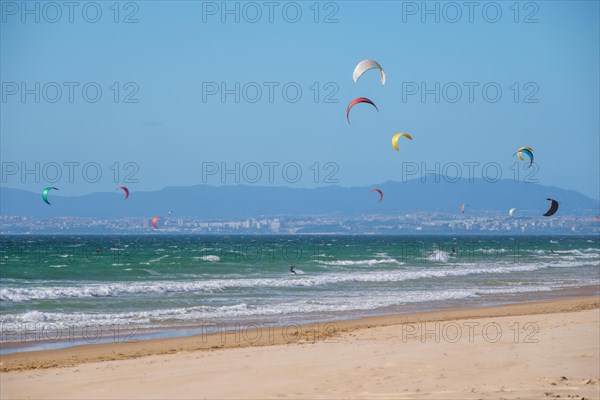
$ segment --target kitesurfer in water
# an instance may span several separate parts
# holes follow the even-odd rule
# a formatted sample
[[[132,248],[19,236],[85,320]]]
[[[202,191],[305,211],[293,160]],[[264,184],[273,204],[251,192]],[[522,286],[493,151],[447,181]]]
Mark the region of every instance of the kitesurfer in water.
[[[295,270],[295,265],[290,265],[290,272],[294,274],[298,274],[297,273]]]

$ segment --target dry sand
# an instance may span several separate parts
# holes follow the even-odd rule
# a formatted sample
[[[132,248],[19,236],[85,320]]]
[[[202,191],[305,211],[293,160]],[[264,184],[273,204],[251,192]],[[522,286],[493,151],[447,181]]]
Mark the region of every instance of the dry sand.
[[[556,300],[474,309],[463,309],[372,317],[351,321],[256,330],[235,333],[203,335],[183,338],[148,340],[135,343],[114,343],[80,346],[66,349],[12,354],[1,357],[0,398],[86,399],[267,398],[446,398],[600,399],[600,300],[597,295],[573,299]]]

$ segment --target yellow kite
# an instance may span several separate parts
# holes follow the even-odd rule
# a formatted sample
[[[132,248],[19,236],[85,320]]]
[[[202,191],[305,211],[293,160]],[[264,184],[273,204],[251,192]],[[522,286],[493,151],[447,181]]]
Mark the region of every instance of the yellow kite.
[[[392,138],[392,144],[393,148],[397,151],[399,150],[398,145],[398,141],[400,137],[405,137],[410,140],[414,140],[413,139],[409,134],[405,133],[396,133]]]

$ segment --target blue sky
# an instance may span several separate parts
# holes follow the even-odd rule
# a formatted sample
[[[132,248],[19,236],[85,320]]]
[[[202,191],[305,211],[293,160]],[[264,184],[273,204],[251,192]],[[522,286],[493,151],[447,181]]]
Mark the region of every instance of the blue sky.
[[[469,9],[457,1],[462,16],[454,21],[456,9],[445,3],[427,2],[429,8],[440,7],[439,23],[433,14],[422,14],[422,2],[321,2],[316,24],[314,2],[277,2],[271,23],[264,3],[226,3],[232,9],[238,4],[240,22],[233,13],[222,15],[223,2],[177,2],[145,1],[121,4],[116,24],[113,2],[99,2],[102,14],[97,23],[85,21],[80,2],[70,23],[66,7],[52,24],[56,9],[40,10],[40,22],[27,13],[22,23],[22,2],[2,2],[1,47],[2,103],[0,153],[6,174],[7,163],[32,168],[37,161],[43,167],[53,162],[61,165],[62,178],[55,182],[35,182],[34,176],[5,175],[3,186],[37,190],[48,183],[61,188],[62,195],[114,190],[114,163],[118,161],[121,172],[117,180],[123,183],[126,162],[136,163],[138,183],[126,183],[134,190],[152,190],[167,186],[203,183],[203,163],[242,167],[254,162],[262,166],[263,177],[256,184],[307,186],[324,185],[325,163],[336,164],[334,177],[343,186],[369,185],[390,180],[400,180],[408,162],[434,171],[436,164],[479,162],[474,177],[481,177],[484,163],[499,163],[503,178],[514,178],[514,151],[521,146],[533,146],[536,157],[535,178],[542,184],[577,190],[599,199],[600,134],[599,119],[599,3],[595,1],[521,2],[516,16],[513,2],[480,2],[469,21]],[[366,57],[378,60],[387,72],[387,84],[381,87],[376,71],[369,71],[355,84],[352,79],[353,66]],[[379,112],[360,104],[351,113],[352,126],[345,121],[346,106],[354,97],[369,97],[379,106]],[[294,162],[302,169],[303,177],[297,183],[281,179],[282,165]],[[103,173],[96,183],[81,177],[81,165],[97,162]],[[220,94],[208,95],[205,90],[224,84],[232,90],[238,81],[240,102],[230,93],[222,103]],[[395,132],[409,132],[415,141],[403,141],[399,152],[394,152],[389,141]],[[407,94],[407,88],[435,88],[439,82],[439,98]],[[84,100],[81,88],[92,81],[90,98],[98,86],[103,96],[95,103]],[[22,102],[20,84],[33,88],[40,81],[39,104],[30,93]],[[268,162],[280,163],[275,169],[275,183],[267,181]],[[68,182],[66,162],[77,162],[73,182]],[[75,82],[73,102],[69,102],[67,82]],[[221,185],[222,179],[209,175],[204,183]],[[296,3],[303,13],[296,24],[286,21],[295,18]],[[256,4],[263,14],[256,23],[247,21],[255,16]],[[53,104],[56,85],[63,87],[61,97]],[[303,91],[300,100],[292,102],[297,86]],[[262,97],[253,103],[256,87],[262,87]],[[135,103],[124,103],[125,96],[134,92]],[[314,163],[322,170],[315,184]],[[122,23],[131,13],[138,23]],[[269,101],[268,85],[274,86],[273,101]],[[473,101],[469,101],[468,85],[474,86]],[[87,9],[87,19],[95,19],[95,10]],[[234,175],[228,175],[223,183],[235,183]],[[521,170],[520,180],[534,170]],[[498,86],[503,92],[494,103]],[[281,90],[287,84],[288,100]],[[324,23],[325,17],[338,22]],[[482,87],[488,88],[486,101]]]

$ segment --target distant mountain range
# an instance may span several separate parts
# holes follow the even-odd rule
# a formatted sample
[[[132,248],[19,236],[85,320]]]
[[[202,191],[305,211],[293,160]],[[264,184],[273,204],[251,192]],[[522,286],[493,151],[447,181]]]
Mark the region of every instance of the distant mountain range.
[[[600,202],[575,191],[529,183],[517,183],[507,180],[490,183],[480,179],[472,181],[462,180],[452,183],[440,178],[439,184],[429,175],[426,184],[417,179],[403,183],[390,181],[371,187],[349,187],[331,186],[315,188],[273,187],[247,185],[225,186],[196,185],[185,187],[168,187],[155,191],[133,191],[126,201],[122,192],[100,193],[72,197],[62,196],[61,192],[53,191],[49,194],[50,205],[43,203],[40,193],[8,188],[0,188],[0,214],[37,217],[48,217],[63,216],[103,218],[165,216],[172,210],[174,216],[213,219],[239,218],[265,216],[352,215],[371,213],[391,214],[428,211],[456,213],[462,203],[467,204],[465,213],[484,214],[504,214],[512,207],[541,214],[549,207],[548,196],[560,201],[559,213],[567,215],[599,215]],[[383,202],[378,203],[379,194],[371,191],[376,186],[384,192]]]

